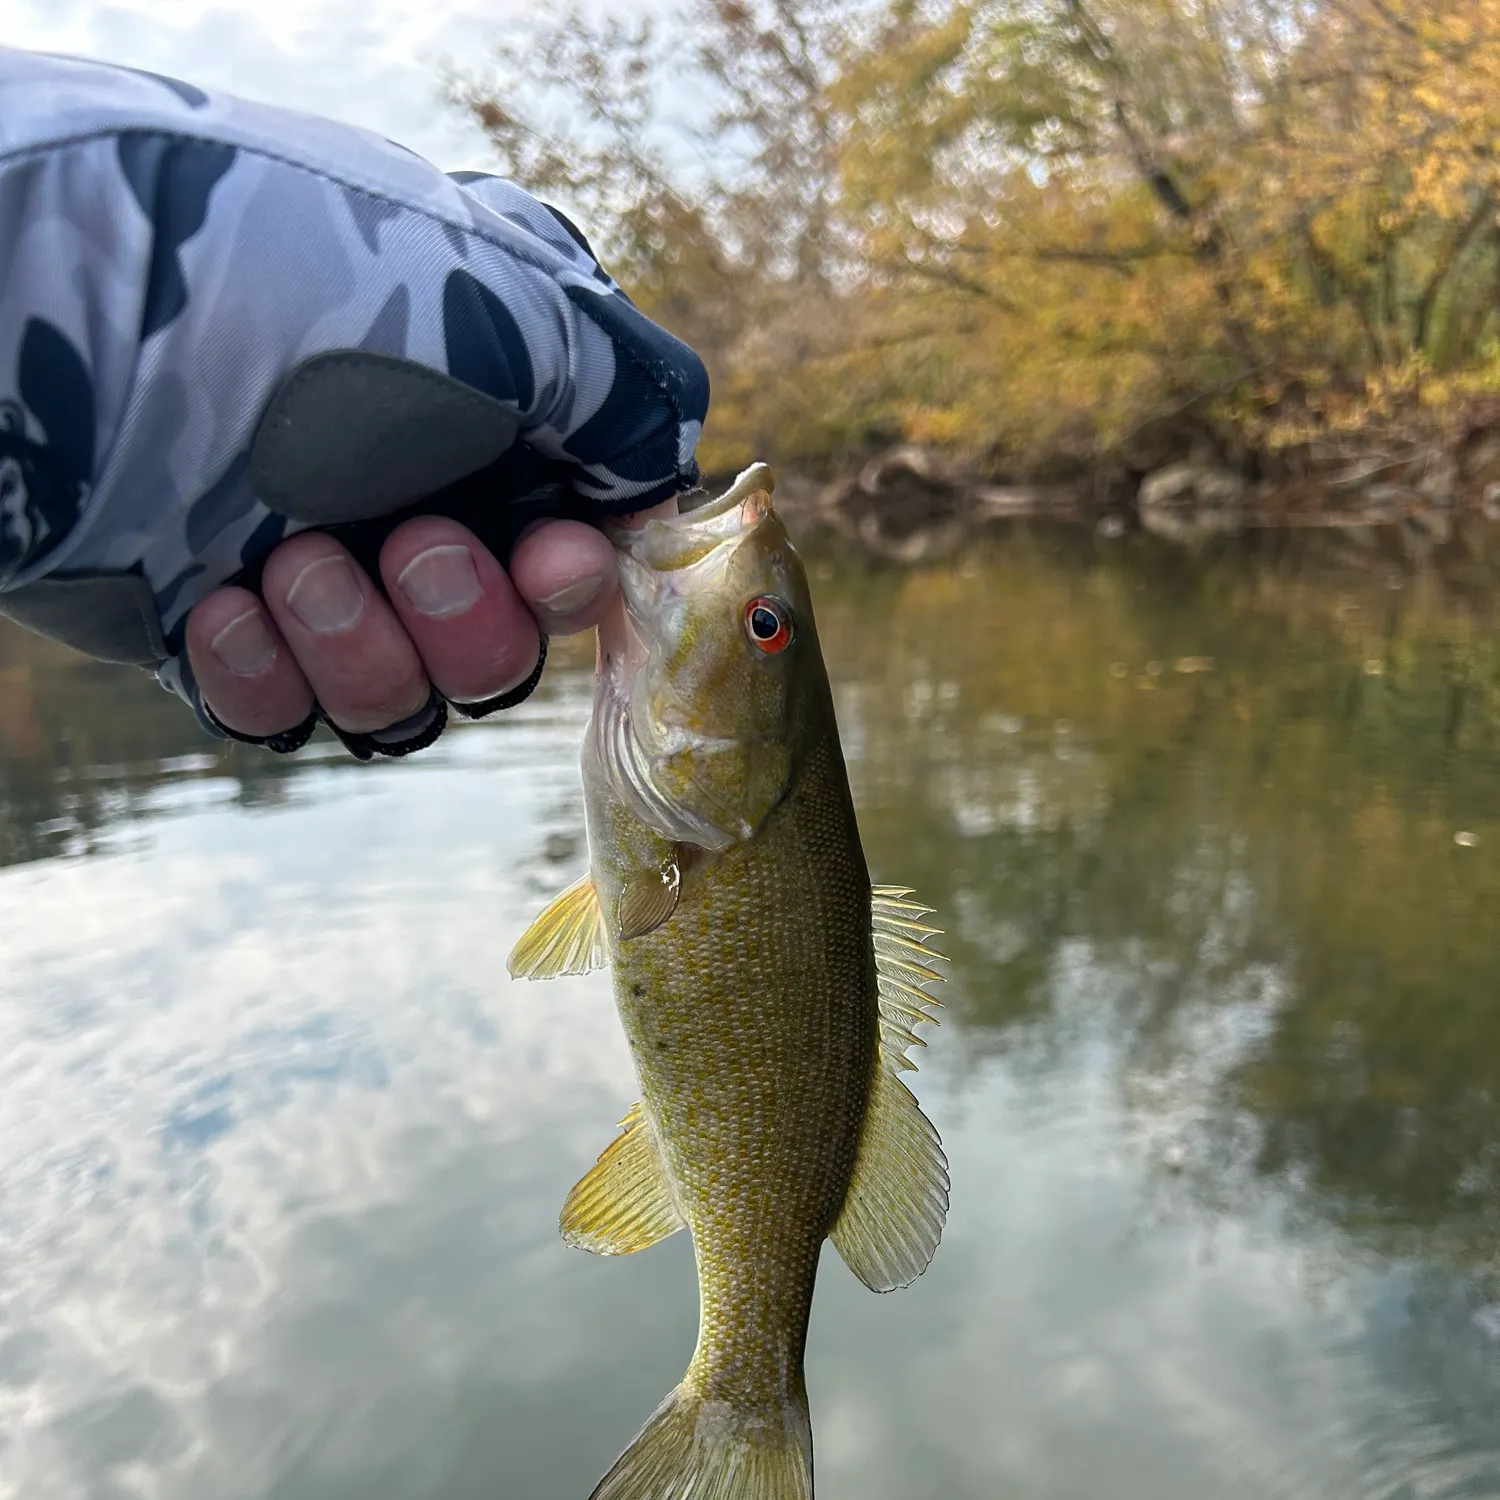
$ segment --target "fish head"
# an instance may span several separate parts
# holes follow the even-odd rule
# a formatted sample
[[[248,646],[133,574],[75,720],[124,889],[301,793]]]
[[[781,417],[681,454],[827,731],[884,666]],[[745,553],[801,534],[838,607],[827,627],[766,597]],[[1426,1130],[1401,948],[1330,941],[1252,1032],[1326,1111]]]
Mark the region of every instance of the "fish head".
[[[662,837],[714,850],[752,837],[792,784],[808,669],[821,670],[805,572],[771,503],[773,475],[762,463],[746,471],[724,495],[684,514],[609,525],[620,563],[621,597],[599,628],[599,667],[592,732],[594,758],[619,800]]]

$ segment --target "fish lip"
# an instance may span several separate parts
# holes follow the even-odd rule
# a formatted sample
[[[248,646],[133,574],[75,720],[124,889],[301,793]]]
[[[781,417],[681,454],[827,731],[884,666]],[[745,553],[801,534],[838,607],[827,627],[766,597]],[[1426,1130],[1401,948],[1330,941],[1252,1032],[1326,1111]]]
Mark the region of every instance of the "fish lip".
[[[724,494],[688,511],[672,515],[606,520],[605,531],[620,554],[661,578],[688,567],[744,540],[771,512],[770,498],[774,487],[774,475],[768,464],[758,463],[743,471]]]
[[[724,494],[676,515],[657,515],[638,523],[635,517],[610,519],[606,523],[610,532],[628,536],[645,532],[653,527],[682,528],[697,525],[720,518],[755,494],[764,492],[769,495],[774,491],[774,475],[769,464],[755,463],[740,473]]]

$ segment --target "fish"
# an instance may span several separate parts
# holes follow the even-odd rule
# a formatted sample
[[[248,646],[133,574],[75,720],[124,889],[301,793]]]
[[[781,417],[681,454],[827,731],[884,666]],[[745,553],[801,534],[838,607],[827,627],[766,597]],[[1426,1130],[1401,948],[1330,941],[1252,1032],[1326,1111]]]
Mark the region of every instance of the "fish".
[[[855,1276],[880,1293],[912,1283],[930,1264],[946,1220],[951,1179],[939,1136],[904,1083],[918,1024],[934,1020],[938,930],[908,886],[870,884],[805,569],[773,504],[774,474],[758,463],[719,497],[678,514],[609,525],[622,579],[614,611],[599,625],[595,700],[581,755],[589,870],[539,915],[509,956],[512,976],[540,979],[608,966],[642,1094],[615,1137],[566,1198],[559,1225],[567,1243],[604,1256],[636,1253],[686,1228],[694,1246],[700,1301],[699,1338],[685,1375],[594,1489],[591,1500],[813,1500],[813,1441],[802,1361],[821,1247],[829,1238]]]

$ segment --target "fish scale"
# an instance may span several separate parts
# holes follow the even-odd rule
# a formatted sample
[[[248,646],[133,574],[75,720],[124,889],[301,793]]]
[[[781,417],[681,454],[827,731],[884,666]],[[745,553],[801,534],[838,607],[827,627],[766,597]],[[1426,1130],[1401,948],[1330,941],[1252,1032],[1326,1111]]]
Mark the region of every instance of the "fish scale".
[[[821,754],[818,768],[774,811],[755,841],[734,846],[706,867],[685,876],[679,905],[670,923],[621,948],[614,961],[617,1004],[635,1060],[644,1102],[697,1251],[704,1330],[688,1381],[717,1399],[776,1409],[800,1362],[819,1251],[840,1210],[854,1163],[873,1068],[877,1021],[876,975],[869,933],[868,878],[846,827],[853,823],[841,763]],[[618,837],[593,838],[592,825],[630,817],[601,790],[590,804],[591,841],[604,850],[622,847]],[[730,1195],[721,1186],[729,1164],[753,1165]],[[746,1264],[761,1270],[752,1283],[742,1273]]]
[[[614,533],[622,562],[623,604],[601,631],[597,701],[582,759],[591,871],[545,910],[512,953],[511,972],[537,979],[611,963],[617,1005],[641,1085],[641,1102],[563,1207],[562,1230],[571,1243],[602,1254],[634,1253],[685,1227],[693,1238],[701,1299],[699,1340],[685,1376],[595,1490],[593,1500],[811,1500],[813,1451],[802,1359],[822,1242],[829,1236],[852,1269],[875,1290],[890,1290],[919,1276],[935,1250],[947,1209],[948,1171],[937,1135],[899,1079],[918,1023],[932,1020],[930,914],[904,887],[870,887],[804,570],[771,506],[771,473],[757,465],[722,498],[683,517]]]

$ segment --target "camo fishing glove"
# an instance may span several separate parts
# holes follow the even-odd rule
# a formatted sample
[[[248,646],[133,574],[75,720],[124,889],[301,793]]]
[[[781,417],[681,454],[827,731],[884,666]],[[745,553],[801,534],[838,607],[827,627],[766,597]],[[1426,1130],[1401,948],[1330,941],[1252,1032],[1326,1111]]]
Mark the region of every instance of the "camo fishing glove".
[[[193,706],[206,729],[223,736],[193,680],[183,642],[190,608],[230,578],[256,585],[262,560],[286,535],[310,527],[332,529],[360,557],[404,515],[434,508],[466,522],[501,556],[528,514],[519,497],[543,495],[540,510],[589,518],[641,509],[696,483],[694,453],[709,395],[698,357],[635,310],[567,220],[511,184],[476,172],[447,176],[402,148],[361,130],[241,101],[133,70],[0,48],[0,613],[100,659],[144,666]],[[379,736],[341,736],[357,754],[404,753],[437,737],[446,709],[436,695],[422,715]],[[259,744],[293,750],[312,733],[313,723]]]

